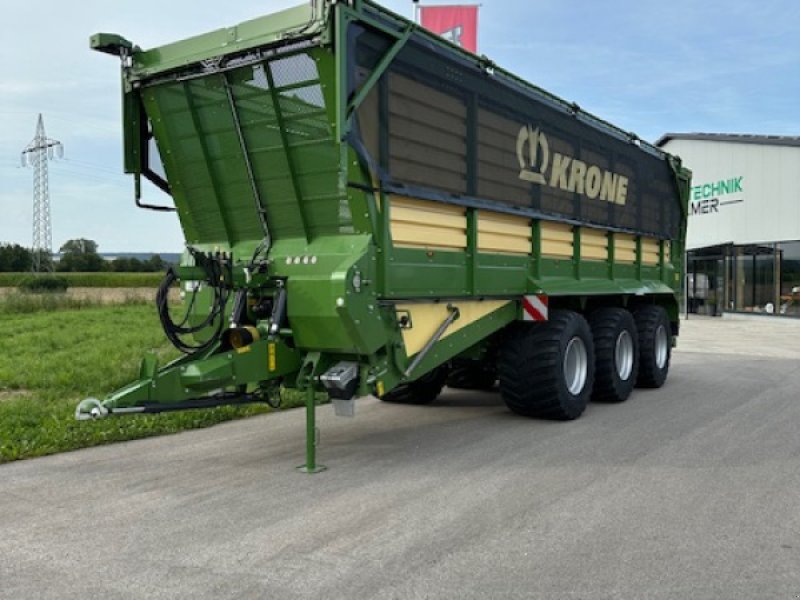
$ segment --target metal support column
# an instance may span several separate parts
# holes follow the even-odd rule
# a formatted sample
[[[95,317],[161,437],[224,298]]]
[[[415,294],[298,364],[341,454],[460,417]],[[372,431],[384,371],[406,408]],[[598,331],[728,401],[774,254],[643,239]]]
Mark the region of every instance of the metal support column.
[[[315,416],[316,406],[315,388],[310,381],[305,389],[306,417],[306,463],[298,468],[298,471],[309,474],[313,474],[326,470],[325,466],[316,464],[317,433]]]

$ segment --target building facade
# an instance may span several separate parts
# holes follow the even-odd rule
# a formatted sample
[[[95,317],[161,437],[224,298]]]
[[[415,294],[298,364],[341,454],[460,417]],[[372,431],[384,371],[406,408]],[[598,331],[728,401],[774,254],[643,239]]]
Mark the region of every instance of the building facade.
[[[800,137],[711,134],[666,134],[656,144],[664,149],[682,158],[685,165],[693,171],[687,235],[687,308],[692,312],[717,315],[727,311],[800,317]]]

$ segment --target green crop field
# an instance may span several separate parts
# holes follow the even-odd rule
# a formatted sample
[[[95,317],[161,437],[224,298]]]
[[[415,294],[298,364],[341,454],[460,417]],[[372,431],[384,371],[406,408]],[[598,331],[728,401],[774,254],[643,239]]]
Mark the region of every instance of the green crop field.
[[[98,272],[96,273],[56,273],[57,276],[66,279],[71,287],[127,288],[136,287],[157,287],[163,278],[164,274],[160,272],[136,273],[122,273]],[[31,273],[0,273],[0,287],[17,287],[22,280],[31,277]]]
[[[269,407],[258,405],[166,414],[116,417],[94,422],[78,422],[73,419],[76,402],[88,396],[101,397],[137,378],[140,359],[144,352],[154,349],[165,362],[178,354],[165,341],[154,307],[150,305],[123,305],[29,313],[11,313],[0,310],[0,450],[0,463],[116,441],[134,439],[212,425],[223,421],[270,411]],[[299,397],[288,392],[292,404],[298,404]]]

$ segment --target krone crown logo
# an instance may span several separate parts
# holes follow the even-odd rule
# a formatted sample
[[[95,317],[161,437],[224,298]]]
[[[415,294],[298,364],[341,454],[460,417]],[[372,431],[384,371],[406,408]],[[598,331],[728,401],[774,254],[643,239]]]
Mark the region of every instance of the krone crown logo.
[[[521,127],[517,140],[517,155],[521,171],[518,178],[533,183],[544,185],[546,182],[544,174],[549,166],[550,158],[549,144],[546,135],[540,132],[539,128],[534,129],[531,125]]]

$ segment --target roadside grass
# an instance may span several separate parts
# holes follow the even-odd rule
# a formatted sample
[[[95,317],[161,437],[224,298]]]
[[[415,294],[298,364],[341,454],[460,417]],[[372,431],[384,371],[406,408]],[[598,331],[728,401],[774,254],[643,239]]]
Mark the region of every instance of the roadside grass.
[[[208,426],[233,419],[270,412],[269,407],[262,405],[196,410],[168,414],[115,417],[97,421],[74,421],[74,408],[79,401],[90,396],[101,398],[137,378],[140,358],[147,350],[155,350],[163,363],[178,355],[166,342],[153,306],[134,304],[29,313],[0,313],[0,463],[102,444],[115,441],[130,440]],[[299,394],[284,390],[285,407],[301,404]]]
[[[98,272],[96,273],[56,273],[57,277],[62,277],[68,281],[70,287],[97,287],[114,288],[137,287],[157,287],[165,275],[161,272],[131,273]],[[17,287],[22,280],[32,277],[30,273],[0,273],[0,287]]]

